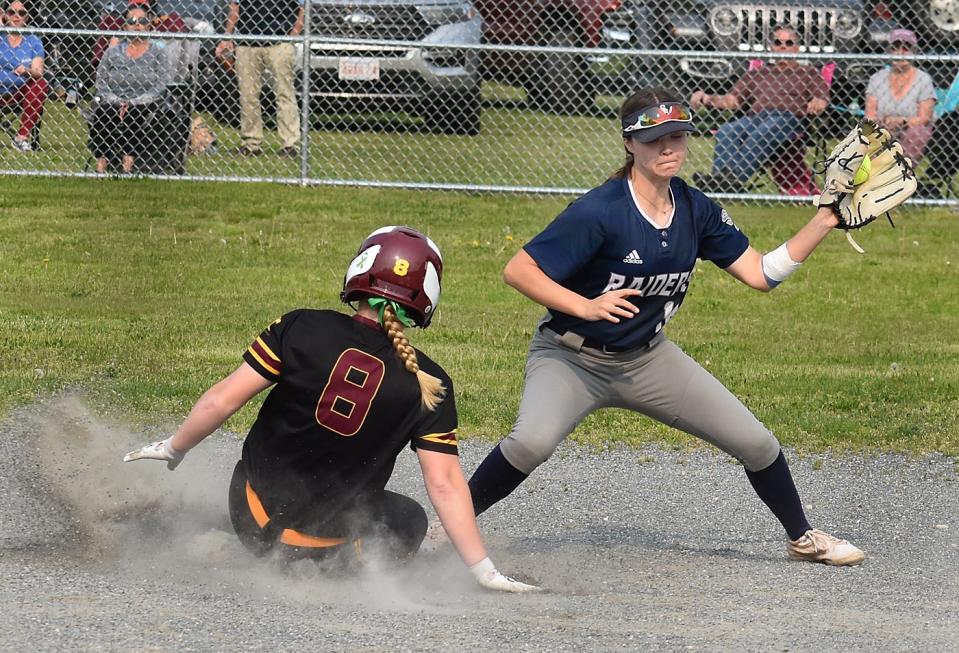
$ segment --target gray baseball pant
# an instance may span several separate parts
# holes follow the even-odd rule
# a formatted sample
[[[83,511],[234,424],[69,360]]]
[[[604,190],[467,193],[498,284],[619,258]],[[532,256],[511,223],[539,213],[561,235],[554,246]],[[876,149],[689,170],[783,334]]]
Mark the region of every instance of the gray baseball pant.
[[[540,328],[532,339],[526,366],[525,386],[518,416],[511,432],[499,445],[508,463],[527,475],[550,457],[557,447],[589,413],[603,407],[615,407],[633,410],[709,442],[741,461],[747,470],[760,471],[776,461],[780,448],[778,440],[729,390],[672,342],[661,334],[648,346],[616,354],[582,347],[582,337],[569,331],[561,336],[546,328]]]

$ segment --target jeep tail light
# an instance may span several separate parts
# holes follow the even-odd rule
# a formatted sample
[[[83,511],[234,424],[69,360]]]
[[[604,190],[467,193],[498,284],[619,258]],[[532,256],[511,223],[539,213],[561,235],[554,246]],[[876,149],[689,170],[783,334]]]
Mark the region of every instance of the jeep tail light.
[[[874,18],[882,20],[890,20],[893,18],[893,14],[888,4],[881,1],[875,4],[873,8],[873,14]]]

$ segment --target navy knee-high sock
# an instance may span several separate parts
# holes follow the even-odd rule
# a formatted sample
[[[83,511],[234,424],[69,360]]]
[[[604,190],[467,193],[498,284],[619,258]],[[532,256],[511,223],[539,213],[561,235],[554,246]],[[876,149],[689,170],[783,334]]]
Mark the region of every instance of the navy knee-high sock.
[[[746,470],[746,474],[752,486],[759,497],[769,508],[782,524],[791,540],[795,540],[811,528],[805,516],[799,496],[789,470],[788,464],[781,450],[776,460],[765,469],[755,472]]]
[[[529,476],[514,467],[506,460],[498,444],[487,456],[471,477],[468,484],[471,493],[474,511],[477,516],[508,495]]]

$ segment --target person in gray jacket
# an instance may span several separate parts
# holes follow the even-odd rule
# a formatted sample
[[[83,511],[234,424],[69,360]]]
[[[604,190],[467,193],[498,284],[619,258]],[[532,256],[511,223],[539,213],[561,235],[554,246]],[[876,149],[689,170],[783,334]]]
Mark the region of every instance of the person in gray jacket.
[[[139,33],[135,37],[124,39],[107,50],[97,69],[96,84],[97,107],[91,124],[90,137],[90,148],[96,158],[97,173],[106,173],[109,164],[120,159],[122,171],[126,173],[132,172],[136,155],[149,143],[149,131],[157,106],[170,80],[172,70],[161,44],[151,42],[149,36],[152,26],[152,17],[142,5],[131,5],[126,14],[124,30]]]

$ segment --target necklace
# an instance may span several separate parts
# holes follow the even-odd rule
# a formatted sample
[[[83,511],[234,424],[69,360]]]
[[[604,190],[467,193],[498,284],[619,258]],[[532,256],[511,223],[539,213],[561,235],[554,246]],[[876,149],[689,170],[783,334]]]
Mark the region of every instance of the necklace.
[[[665,206],[659,207],[661,206],[651,200],[639,191],[634,184],[633,189],[637,195],[647,202],[648,205],[654,209],[654,213],[665,216],[672,210],[672,200],[667,198]]]
[[[630,196],[634,205],[641,216],[644,220],[658,230],[669,228],[674,218],[669,209],[674,208],[674,201],[670,190],[670,197],[665,208],[659,209],[654,203],[637,191],[633,183],[632,179],[627,179]],[[656,210],[652,213],[648,213],[643,210],[639,199],[640,197]]]

